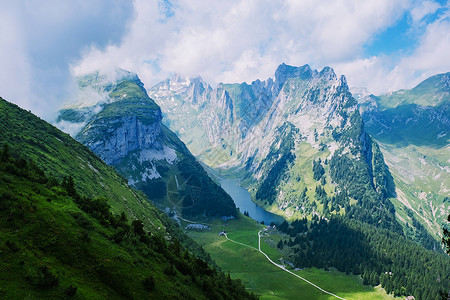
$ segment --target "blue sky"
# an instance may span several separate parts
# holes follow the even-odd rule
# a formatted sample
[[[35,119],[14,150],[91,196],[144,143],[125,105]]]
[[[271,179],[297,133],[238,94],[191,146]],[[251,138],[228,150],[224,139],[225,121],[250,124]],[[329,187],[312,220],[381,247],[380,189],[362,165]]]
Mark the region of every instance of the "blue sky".
[[[376,94],[402,88],[409,88],[431,75],[450,71],[450,1],[386,0],[322,0],[244,0],[214,1],[188,0],[136,0],[132,1],[110,0],[77,0],[71,1],[45,0],[0,0],[0,35],[0,96],[31,110],[41,116],[48,118],[75,94],[74,76],[97,70],[108,72],[118,67],[136,72],[148,87],[175,73],[190,76],[199,75],[213,84],[220,82],[239,82],[272,77],[277,66],[282,63],[297,65],[309,64],[314,68],[333,67],[338,74],[346,75],[350,86],[363,87]]]
[[[399,55],[411,53],[418,45],[420,41],[420,38],[426,25],[434,22],[446,13],[446,1],[435,1],[436,5],[436,10],[424,16],[423,17],[421,26],[414,26],[414,21],[411,15],[411,11],[407,10],[397,19],[393,25],[388,27],[384,30],[374,36],[372,41],[365,44],[364,49],[365,47],[364,55],[367,56],[390,55]]]

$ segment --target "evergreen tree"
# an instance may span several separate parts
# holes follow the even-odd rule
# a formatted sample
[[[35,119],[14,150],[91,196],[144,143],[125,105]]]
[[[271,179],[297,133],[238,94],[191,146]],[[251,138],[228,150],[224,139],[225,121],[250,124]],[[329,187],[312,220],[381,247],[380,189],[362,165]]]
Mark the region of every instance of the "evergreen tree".
[[[446,228],[444,228],[443,231],[443,236],[442,240],[446,248],[446,252],[450,255],[450,230],[449,230]],[[447,221],[450,222],[450,213],[447,218]]]

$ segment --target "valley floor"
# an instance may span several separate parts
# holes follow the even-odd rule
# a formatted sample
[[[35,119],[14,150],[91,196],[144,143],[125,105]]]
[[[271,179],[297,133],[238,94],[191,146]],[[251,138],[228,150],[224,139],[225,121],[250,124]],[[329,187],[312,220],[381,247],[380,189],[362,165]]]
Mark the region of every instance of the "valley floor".
[[[204,247],[216,262],[225,272],[229,272],[232,278],[241,279],[248,290],[255,293],[262,299],[338,299],[335,297],[327,294],[269,262],[265,256],[258,251],[258,232],[264,227],[253,220],[242,216],[238,219],[225,222],[216,221],[212,224],[208,224],[211,229],[210,231],[189,231],[188,234]],[[314,268],[299,270],[290,270],[294,273],[319,286],[325,290],[338,296],[347,299],[395,299],[391,296],[386,294],[384,290],[378,287],[364,286],[359,276],[354,276],[336,271],[326,271]],[[265,234],[261,238],[261,250],[265,253],[276,263],[282,263],[282,255],[276,247],[276,237]],[[227,231],[227,236],[238,244],[228,240],[218,234],[223,230]]]

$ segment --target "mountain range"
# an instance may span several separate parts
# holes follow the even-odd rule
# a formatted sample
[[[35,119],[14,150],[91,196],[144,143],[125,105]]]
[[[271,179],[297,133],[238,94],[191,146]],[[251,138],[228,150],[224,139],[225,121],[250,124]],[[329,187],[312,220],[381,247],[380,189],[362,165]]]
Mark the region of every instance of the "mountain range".
[[[413,216],[419,221],[435,236],[439,236],[442,226],[449,211],[448,202],[450,190],[450,161],[449,157],[450,143],[450,72],[430,77],[412,89],[399,91],[378,96],[368,95],[359,97],[359,107],[368,132],[376,139],[380,146],[395,180],[397,197],[393,202],[396,206],[399,219],[404,223],[414,224]]]
[[[401,230],[399,224],[407,235],[429,247],[437,246],[430,235],[438,238],[449,204],[443,200],[448,198],[448,158],[445,154],[449,144],[446,135],[449,131],[448,120],[448,74],[432,77],[414,89],[380,96],[352,97],[344,76],[338,77],[331,68],[327,67],[320,71],[312,70],[309,66],[295,67],[281,64],[275,72],[275,79],[236,84],[218,84],[214,89],[200,78],[183,78],[177,75],[150,88],[147,92],[163,110],[165,124],[176,132],[195,156],[207,165],[219,169],[225,174],[240,174],[241,183],[251,192],[254,201],[267,209],[293,219],[314,215],[344,214]],[[427,156],[433,163],[433,173],[420,175],[422,181],[425,177],[439,187],[425,190],[433,203],[423,203],[424,191],[412,193],[407,190],[411,182],[400,176],[406,172],[420,172],[416,165],[406,166],[391,162],[405,153],[405,147],[396,147],[397,153],[389,152],[386,138],[400,142],[399,134],[405,139],[425,139],[421,143],[432,147]],[[410,209],[418,204],[422,209]],[[422,134],[415,134],[420,127]],[[401,166],[403,173],[397,171]],[[386,121],[393,123],[386,126]]]
[[[432,77],[414,89],[383,95],[352,95],[344,76],[337,76],[330,67],[317,71],[308,66],[296,67],[283,64],[276,69],[274,79],[245,83],[209,85],[200,78],[186,78],[176,75],[146,90],[136,74],[121,70],[109,75],[93,73],[78,78],[79,88],[78,101],[60,111],[55,125],[69,133],[117,170],[126,180],[127,184],[141,190],[157,205],[179,223],[211,222],[220,217],[224,220],[240,217],[232,200],[217,184],[224,177],[236,178],[249,192],[254,202],[265,209],[283,216],[292,223],[279,224],[282,238],[278,244],[297,267],[335,268],[340,271],[360,275],[371,285],[381,284],[389,293],[425,298],[446,286],[446,282],[435,282],[434,275],[420,270],[420,264],[430,261],[439,277],[447,274],[440,240],[441,228],[450,209],[448,201],[448,104],[445,74]],[[412,269],[421,276],[402,279]],[[392,278],[382,273],[390,269],[396,271]],[[382,249],[383,242],[390,244],[389,253]],[[412,263],[412,257],[417,264],[408,269],[403,266]],[[354,250],[346,249],[354,242]],[[210,178],[204,169],[215,175]],[[331,242],[325,250],[326,239]]]

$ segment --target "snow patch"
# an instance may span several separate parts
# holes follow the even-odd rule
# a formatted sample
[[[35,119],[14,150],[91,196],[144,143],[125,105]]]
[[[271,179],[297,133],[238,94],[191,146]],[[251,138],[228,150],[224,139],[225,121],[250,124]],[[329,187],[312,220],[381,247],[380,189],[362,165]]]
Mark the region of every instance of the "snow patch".
[[[147,149],[142,150],[139,155],[138,161],[141,163],[145,161],[150,161],[165,160],[170,164],[172,164],[177,158],[177,156],[175,150],[169,147],[165,146],[164,146],[163,150]]]
[[[329,142],[328,148],[330,152],[330,154],[328,158],[329,160],[333,156],[335,152],[339,147],[336,142],[331,142],[330,144]]]
[[[418,196],[419,199],[421,200],[425,200],[427,197],[427,193],[423,192],[421,192]]]
[[[131,186],[135,186],[135,185],[137,182],[133,180],[134,179],[130,176],[128,180],[128,185]]]
[[[420,157],[419,160],[422,165],[426,165],[427,164],[424,158],[422,157]]]
[[[161,176],[157,171],[155,165],[154,166],[153,164],[151,169],[147,168],[145,170],[141,175],[142,176],[141,178],[144,182],[148,179],[154,179],[161,178]]]

